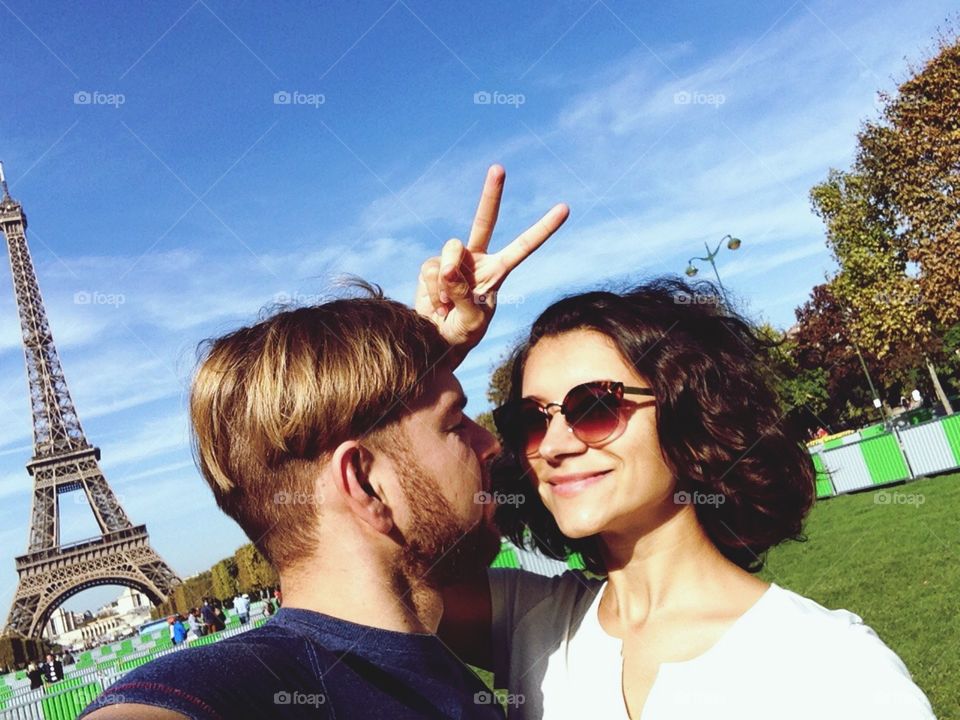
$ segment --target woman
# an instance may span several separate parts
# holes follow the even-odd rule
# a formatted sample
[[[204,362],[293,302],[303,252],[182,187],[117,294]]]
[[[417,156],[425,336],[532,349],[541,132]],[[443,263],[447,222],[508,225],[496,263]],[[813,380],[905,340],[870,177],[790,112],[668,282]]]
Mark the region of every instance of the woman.
[[[34,662],[30,662],[27,671],[27,676],[30,682],[30,690],[40,689],[43,685],[42,676],[42,671]]]
[[[509,402],[494,413],[506,451],[495,472],[497,489],[517,502],[498,508],[497,521],[515,542],[531,544],[559,558],[579,551],[591,575],[573,571],[555,579],[503,569],[446,592],[440,635],[465,662],[495,670],[496,688],[506,688],[509,717],[679,720],[869,718],[873,720],[930,720],[932,709],[898,657],[854,613],[832,610],[755,576],[766,550],[787,539],[800,539],[803,520],[813,500],[814,473],[808,454],[785,430],[760,341],[747,323],[724,307],[713,286],[660,278],[623,293],[595,292],[568,297],[547,308],[513,356]],[[568,210],[561,204],[498,253],[487,252],[505,183],[503,169],[491,167],[467,244],[452,239],[421,267],[415,304],[450,343],[454,367],[484,335],[495,309],[496,294],[509,273],[563,224]]]
[[[712,286],[659,278],[624,293],[592,292],[560,300],[542,313],[513,357],[509,401],[493,413],[507,452],[494,478],[501,492],[524,500],[498,509],[498,525],[515,540],[561,558],[579,551],[593,577],[576,571],[553,579],[510,570],[490,570],[488,596],[480,586],[471,611],[455,608],[442,628],[470,659],[485,655],[464,629],[449,632],[457,617],[492,622],[492,659],[498,685],[516,699],[510,718],[642,718],[648,720],[695,718],[933,718],[931,707],[900,661],[855,614],[831,610],[756,576],[767,550],[786,539],[800,539],[802,521],[813,500],[813,468],[801,444],[787,433],[763,358],[763,343],[745,322],[723,306]]]

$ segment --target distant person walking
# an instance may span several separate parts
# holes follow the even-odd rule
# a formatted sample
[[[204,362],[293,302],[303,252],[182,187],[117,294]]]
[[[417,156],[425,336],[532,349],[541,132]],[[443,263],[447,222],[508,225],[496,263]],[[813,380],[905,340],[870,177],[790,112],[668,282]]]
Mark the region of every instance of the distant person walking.
[[[57,682],[63,679],[64,676],[62,663],[51,654],[49,652],[46,656],[46,662],[41,665],[41,669],[45,680],[48,684]]]
[[[206,626],[206,630],[205,634],[213,633],[217,631],[217,619],[213,607],[210,603],[209,599],[205,599],[201,611],[203,621]]]
[[[168,617],[169,628],[171,641],[176,645],[182,643],[186,638],[186,630],[183,623],[180,619],[178,615]]]
[[[248,594],[239,594],[234,598],[233,605],[238,616],[240,624],[247,624],[249,620],[250,603]]]
[[[40,689],[43,685],[43,674],[40,668],[35,663],[31,662],[28,666],[27,675],[30,681],[30,690]]]
[[[191,641],[200,637],[203,635],[202,625],[198,619],[198,615],[199,611],[195,608],[191,608],[187,618],[187,641]]]

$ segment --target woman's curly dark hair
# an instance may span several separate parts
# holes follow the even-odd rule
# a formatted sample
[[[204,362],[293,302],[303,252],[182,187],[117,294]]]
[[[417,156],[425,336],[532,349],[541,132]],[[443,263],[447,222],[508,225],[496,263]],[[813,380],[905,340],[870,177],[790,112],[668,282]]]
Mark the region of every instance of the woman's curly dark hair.
[[[657,429],[662,453],[681,490],[723,494],[724,503],[695,505],[697,516],[709,537],[724,556],[751,573],[762,569],[765,551],[787,539],[802,540],[802,523],[813,502],[815,470],[806,449],[785,425],[765,353],[771,343],[724,303],[713,284],[704,282],[689,284],[677,278],[661,276],[621,293],[594,291],[567,297],[548,307],[534,323],[529,334],[513,352],[508,400],[519,399],[526,358],[539,340],[577,330],[590,329],[610,337],[624,359],[649,381],[655,392]],[[552,557],[564,559],[578,552],[590,572],[606,574],[596,536],[580,539],[565,538],[530,481],[524,461],[505,451],[493,466],[494,483],[498,490],[521,495],[524,501],[498,507],[496,519],[502,531],[517,545],[534,547]]]

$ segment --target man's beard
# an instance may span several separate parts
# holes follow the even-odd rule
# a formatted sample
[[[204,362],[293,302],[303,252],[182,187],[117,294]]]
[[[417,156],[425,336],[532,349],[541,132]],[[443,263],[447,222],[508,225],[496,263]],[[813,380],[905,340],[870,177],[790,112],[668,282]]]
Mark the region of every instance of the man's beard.
[[[412,584],[424,584],[436,589],[455,584],[482,572],[493,561],[500,549],[500,535],[484,514],[478,523],[465,526],[457,520],[455,512],[447,500],[440,492],[431,476],[412,454],[404,453],[405,457],[396,463],[400,473],[400,482],[406,495],[411,514],[410,527],[403,533],[407,544],[401,549],[400,562],[401,570]]]

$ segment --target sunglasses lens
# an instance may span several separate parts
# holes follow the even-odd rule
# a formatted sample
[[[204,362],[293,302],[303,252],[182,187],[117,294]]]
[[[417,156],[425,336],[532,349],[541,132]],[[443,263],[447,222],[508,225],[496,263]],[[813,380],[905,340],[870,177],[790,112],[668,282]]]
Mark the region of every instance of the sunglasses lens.
[[[567,395],[565,401],[565,415],[567,421],[579,439],[586,443],[595,443],[606,439],[616,430],[620,421],[620,400],[617,394],[611,392],[608,385],[585,384],[573,388]]]
[[[547,419],[536,404],[528,400],[522,400],[511,405],[505,406],[493,415],[501,435],[509,447],[517,451],[526,454],[536,453],[546,433]]]

